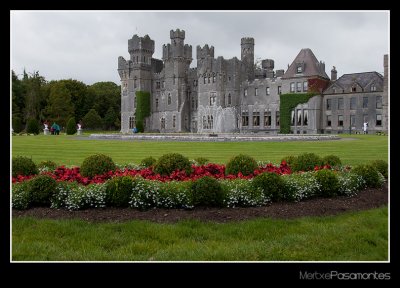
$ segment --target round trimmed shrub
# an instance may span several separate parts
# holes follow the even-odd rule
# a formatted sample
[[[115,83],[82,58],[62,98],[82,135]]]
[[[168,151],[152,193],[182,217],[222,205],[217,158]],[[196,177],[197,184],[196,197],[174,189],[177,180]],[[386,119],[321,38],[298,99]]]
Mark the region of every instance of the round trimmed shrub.
[[[57,183],[55,179],[54,179],[48,175],[39,175],[29,180],[28,185],[28,190],[32,201],[32,205],[37,206],[50,206],[50,200],[52,196],[55,192],[57,187]]]
[[[110,157],[103,154],[95,154],[85,158],[80,168],[80,174],[85,177],[93,177],[96,175],[100,175],[106,173],[110,171],[115,171],[116,167],[115,163],[113,161]]]
[[[196,206],[202,206],[221,207],[223,206],[224,198],[224,191],[220,183],[214,178],[206,176],[199,179],[192,183],[192,187],[191,187],[193,203]]]
[[[264,196],[267,197],[273,201],[278,201],[282,199],[283,194],[285,187],[285,183],[281,176],[280,176],[275,173],[263,173],[258,175],[253,179],[252,184],[253,189],[256,190],[258,189],[263,192]]]
[[[230,159],[226,166],[226,175],[236,175],[240,172],[245,176],[252,174],[258,167],[257,163],[253,157],[246,155],[240,154]]]
[[[106,182],[106,201],[107,205],[118,207],[128,207],[129,205],[130,197],[132,193],[133,181],[135,180],[129,176],[123,176],[121,177],[115,177],[111,179]]]
[[[66,132],[67,135],[74,135],[77,131],[75,118],[73,117],[71,117],[68,121],[67,123]]]
[[[296,157],[294,161],[290,166],[293,172],[302,171],[310,171],[314,170],[315,166],[319,166],[323,165],[323,162],[321,158],[317,155],[313,153],[303,153]]]
[[[297,157],[293,155],[289,155],[281,159],[281,164],[284,160],[287,164],[287,165],[291,166],[293,164]]]
[[[42,161],[36,166],[40,169],[44,169],[47,168],[49,170],[54,170],[56,169],[58,165],[54,162],[50,160],[44,160],[46,161]]]
[[[334,155],[328,155],[324,157],[323,156],[322,162],[323,160],[323,165],[329,165],[333,167],[334,166],[340,166],[342,164],[340,158],[338,156]]]
[[[12,158],[12,175],[13,177],[17,177],[19,175],[27,176],[30,175],[35,175],[39,173],[38,169],[36,165],[32,160],[32,159],[27,157],[21,156],[17,156]]]
[[[382,186],[383,184],[380,174],[377,169],[373,166],[369,164],[365,165],[359,165],[352,169],[351,172],[356,174],[360,176],[364,179],[366,187],[378,188]]]
[[[37,120],[33,118],[32,118],[27,121],[27,126],[26,130],[28,134],[34,134],[36,135],[40,133],[40,131],[39,124]]]
[[[331,197],[337,195],[339,191],[339,180],[337,176],[332,170],[322,169],[323,170],[319,170],[315,173],[315,177],[320,186],[320,191],[319,196],[326,197]]]
[[[208,163],[209,161],[210,160],[204,157],[198,157],[193,160],[199,165],[204,165]]]
[[[169,175],[176,170],[184,170],[188,176],[190,174],[192,170],[190,162],[188,158],[183,156],[183,155],[176,153],[170,153],[164,155],[159,158],[154,167],[155,174],[156,173],[157,173],[161,175]]]
[[[388,178],[388,163],[386,161],[382,160],[375,160],[376,161],[372,161],[370,164],[374,167],[386,178]]]
[[[150,156],[151,157],[144,158],[140,163],[141,166],[146,167],[150,167],[155,165],[157,161],[154,157]]]

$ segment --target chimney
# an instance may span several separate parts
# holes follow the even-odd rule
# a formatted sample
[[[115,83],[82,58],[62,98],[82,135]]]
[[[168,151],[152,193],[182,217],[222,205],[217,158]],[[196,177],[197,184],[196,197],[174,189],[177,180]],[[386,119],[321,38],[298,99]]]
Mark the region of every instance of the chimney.
[[[334,65],[331,71],[331,81],[336,81],[337,79],[337,71],[335,66]]]

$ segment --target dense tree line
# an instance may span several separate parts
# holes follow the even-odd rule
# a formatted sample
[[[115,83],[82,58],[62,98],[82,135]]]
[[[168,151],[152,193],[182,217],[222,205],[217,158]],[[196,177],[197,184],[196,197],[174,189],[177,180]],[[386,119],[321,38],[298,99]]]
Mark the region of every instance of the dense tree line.
[[[74,118],[83,125],[84,129],[97,129],[116,130],[120,128],[120,86],[112,82],[98,82],[92,85],[87,85],[80,81],[70,79],[66,80],[48,81],[37,72],[29,73],[24,72],[20,80],[13,70],[12,73],[12,127],[17,133],[27,129],[28,124],[37,121],[42,128],[43,123],[47,121],[50,125],[54,122],[58,123],[61,127],[66,127],[68,120]]]

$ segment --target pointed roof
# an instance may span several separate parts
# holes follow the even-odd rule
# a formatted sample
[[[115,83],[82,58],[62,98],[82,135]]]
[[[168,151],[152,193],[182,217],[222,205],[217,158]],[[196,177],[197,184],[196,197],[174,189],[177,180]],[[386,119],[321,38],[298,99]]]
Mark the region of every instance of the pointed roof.
[[[329,78],[325,71],[324,64],[319,62],[314,54],[311,49],[307,48],[303,48],[296,57],[285,73],[281,78],[294,78],[301,77],[318,76],[329,80]],[[303,65],[302,68],[303,69],[302,73],[297,73],[297,65]]]
[[[354,73],[348,74],[344,74],[329,86],[326,90],[329,89],[334,86],[337,85],[341,87],[346,90],[350,89],[351,88],[353,84],[358,84],[361,88],[366,89],[366,87],[372,83],[374,83],[378,85],[383,87],[383,77],[380,73],[373,71],[371,72]]]

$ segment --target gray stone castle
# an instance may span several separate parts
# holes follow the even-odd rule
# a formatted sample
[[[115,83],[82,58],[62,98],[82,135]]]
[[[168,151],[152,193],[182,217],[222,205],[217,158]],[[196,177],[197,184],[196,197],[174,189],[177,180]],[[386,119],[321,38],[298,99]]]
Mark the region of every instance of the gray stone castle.
[[[296,106],[291,112],[291,132],[296,134],[313,133],[345,133],[362,131],[363,123],[367,121],[370,133],[388,132],[388,56],[384,56],[384,76],[376,72],[368,72],[345,74],[338,78],[335,66],[331,71],[331,78],[326,74],[324,62],[318,60],[310,49],[302,49],[287,70],[274,70],[274,60],[268,59],[262,60],[261,67],[256,67],[254,56],[254,38],[241,38],[241,58],[224,59],[221,55],[215,59],[213,46],[196,47],[197,68],[189,68],[192,61],[192,46],[184,43],[185,30],[170,31],[171,43],[164,45],[162,60],[152,58],[155,42],[148,35],[141,37],[134,35],[128,42],[129,60],[118,57],[118,70],[121,80],[121,133],[131,133],[135,125],[136,91],[148,91],[151,96],[151,115],[145,119],[145,131],[152,132],[233,133],[264,133],[277,134],[280,130],[280,95],[287,93],[302,93],[313,91],[319,92],[307,102]]]

